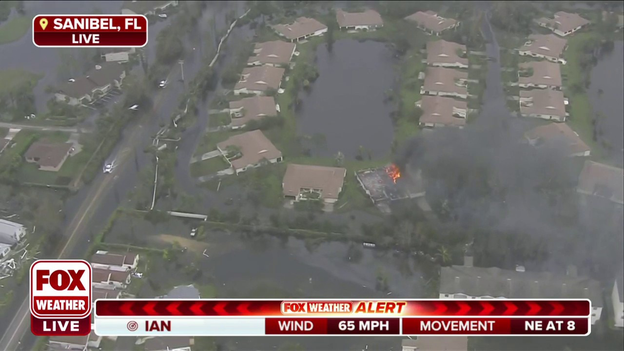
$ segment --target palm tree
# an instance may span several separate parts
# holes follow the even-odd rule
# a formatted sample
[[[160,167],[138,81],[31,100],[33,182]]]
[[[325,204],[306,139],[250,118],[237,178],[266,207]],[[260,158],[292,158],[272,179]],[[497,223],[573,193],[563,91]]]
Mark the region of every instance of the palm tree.
[[[444,265],[450,262],[451,261],[451,257],[449,252],[447,248],[443,246],[440,246],[438,249],[438,254],[437,252],[438,258],[439,256],[441,260],[443,265]]]

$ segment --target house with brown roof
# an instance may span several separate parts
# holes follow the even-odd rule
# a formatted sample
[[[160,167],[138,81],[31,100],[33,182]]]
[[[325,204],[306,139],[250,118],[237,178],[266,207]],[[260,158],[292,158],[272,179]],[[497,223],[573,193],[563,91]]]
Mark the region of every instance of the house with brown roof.
[[[455,97],[466,99],[468,95],[467,85],[468,73],[454,69],[438,67],[428,67],[426,71],[425,78],[420,91],[421,95],[431,95]]]
[[[427,127],[431,128],[438,127],[445,127],[445,126],[462,128],[466,125],[467,107],[467,102],[448,97],[436,96],[422,96],[422,99],[416,103],[417,107],[421,108],[423,112],[419,120],[419,125],[422,127]]]
[[[521,90],[519,102],[520,108],[520,114],[525,117],[539,118],[549,120],[554,120],[559,122],[563,122],[566,120],[567,114],[565,106],[567,105],[567,100],[564,96],[563,92],[549,89],[541,90],[536,89],[534,90]]]
[[[270,89],[277,90],[280,88],[282,79],[285,72],[284,68],[269,66],[263,66],[249,67],[245,68],[241,74],[240,80],[236,84],[234,88],[234,95],[247,94],[263,95]]]
[[[93,268],[98,268],[116,271],[120,271],[124,272],[133,270],[137,267],[139,260],[139,255],[134,253],[127,253],[121,254],[113,253],[106,251],[97,251],[93,256],[91,260],[91,264]]]
[[[279,40],[260,43],[256,43],[254,48],[253,55],[249,57],[247,65],[252,66],[268,65],[273,66],[283,66],[289,64],[296,50],[296,44]]]
[[[468,351],[468,336],[435,336],[431,335],[429,336],[418,336],[414,339],[404,339],[402,342],[402,351]]]
[[[231,123],[230,125],[232,129],[237,129],[245,127],[248,122],[252,120],[259,120],[264,117],[275,116],[278,114],[275,99],[270,96],[256,96],[252,97],[248,97],[237,101],[231,101],[229,104],[229,110],[231,118]]]
[[[460,23],[454,19],[446,18],[439,16],[436,12],[432,11],[426,11],[424,12],[420,11],[406,17],[405,19],[412,22],[415,22],[419,28],[430,34],[439,35],[445,31],[447,31],[457,27]]]
[[[554,18],[553,19],[543,17],[534,21],[541,26],[549,29],[559,36],[563,37],[571,34],[579,30],[584,26],[588,25],[591,22],[575,13],[569,13],[561,11],[554,14]]]
[[[528,40],[522,47],[518,49],[519,54],[523,56],[528,56],[545,59],[557,63],[566,64],[566,61],[563,57],[563,53],[567,45],[567,40],[552,34],[548,34],[544,35],[540,34],[530,34]]]
[[[113,89],[120,88],[126,75],[124,67],[119,62],[107,62],[97,65],[83,76],[69,81],[60,85],[58,90],[55,94],[57,101],[65,102],[73,106],[91,102],[96,100]]]
[[[428,65],[437,67],[458,68],[469,68],[469,63],[466,54],[467,50],[465,45],[463,45],[443,40],[438,40],[434,41],[428,41],[426,49],[427,53],[427,57],[426,61]]]
[[[271,26],[278,35],[283,37],[292,42],[299,41],[315,36],[320,36],[327,32],[327,26],[316,20],[316,19],[304,17],[299,17],[291,24],[280,24]]]
[[[87,350],[89,335],[85,335],[83,336],[53,336],[49,338],[48,342],[49,346],[49,350],[60,350],[79,351],[83,351]]]
[[[624,204],[624,186],[623,182],[624,176],[624,169],[588,160],[587,159],[580,174],[577,188],[577,192],[585,196],[592,196],[607,199],[622,208]]]
[[[283,193],[287,200],[291,203],[309,200],[321,200],[325,205],[325,210],[329,211],[333,210],[333,204],[338,201],[339,195],[343,188],[346,172],[345,168],[295,164],[288,164],[282,183]]]
[[[144,351],[191,351],[194,344],[194,338],[190,337],[151,337],[146,340],[144,344]]]
[[[217,144],[218,149],[226,160],[230,165],[236,174],[243,172],[251,168],[255,168],[268,163],[277,163],[282,161],[282,154],[264,134],[259,130],[256,130],[232,136],[226,140]]]
[[[129,272],[116,271],[105,269],[97,268],[93,268],[92,277],[92,288],[111,289],[125,289],[131,281],[131,273]]]
[[[562,86],[562,81],[560,68],[559,64],[547,61],[531,61],[519,64],[518,81],[519,88],[529,88],[550,89],[561,90]]]
[[[588,146],[571,127],[564,123],[551,123],[551,124],[539,126],[525,133],[525,137],[531,145],[538,147],[546,145],[558,145],[564,147],[569,150],[569,156],[590,156],[591,149]]]
[[[362,12],[349,13],[341,9],[336,9],[336,18],[340,29],[353,30],[373,30],[377,28],[383,27],[383,21],[380,14],[376,11],[371,9],[368,9]]]
[[[29,148],[24,155],[26,162],[30,163],[34,163],[38,165],[38,169],[42,171],[48,171],[55,172],[59,171],[64,163],[70,155],[73,145],[72,143],[50,143],[42,141],[35,141]]]

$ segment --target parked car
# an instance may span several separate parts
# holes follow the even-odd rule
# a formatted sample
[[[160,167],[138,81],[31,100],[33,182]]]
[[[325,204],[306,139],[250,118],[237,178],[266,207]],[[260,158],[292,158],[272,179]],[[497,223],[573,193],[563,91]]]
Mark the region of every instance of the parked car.
[[[162,80],[159,84],[160,89],[161,88],[165,88],[167,84],[167,81],[166,80]]]
[[[112,163],[107,163],[104,165],[103,172],[103,173],[108,174],[108,173],[112,173],[113,167]]]
[[[198,228],[193,228],[190,233],[191,238],[192,237],[194,237],[198,234],[197,233]]]

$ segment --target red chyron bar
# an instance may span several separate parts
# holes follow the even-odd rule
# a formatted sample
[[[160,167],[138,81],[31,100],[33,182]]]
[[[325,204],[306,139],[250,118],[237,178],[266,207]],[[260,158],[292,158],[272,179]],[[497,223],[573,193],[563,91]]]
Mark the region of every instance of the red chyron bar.
[[[304,318],[309,316],[344,317],[366,317],[377,316],[381,317],[474,316],[497,316],[588,317],[591,313],[591,305],[589,300],[509,300],[505,299],[487,300],[385,300],[349,300],[345,299],[329,300],[314,299],[302,300],[280,300],[276,299],[254,300],[168,300],[164,299],[148,300],[124,299],[122,300],[97,300],[95,310],[97,316],[223,316],[257,316],[276,317],[283,316]]]
[[[33,43],[39,47],[144,47],[148,41],[148,19],[142,15],[51,15],[38,15],[33,18]]]

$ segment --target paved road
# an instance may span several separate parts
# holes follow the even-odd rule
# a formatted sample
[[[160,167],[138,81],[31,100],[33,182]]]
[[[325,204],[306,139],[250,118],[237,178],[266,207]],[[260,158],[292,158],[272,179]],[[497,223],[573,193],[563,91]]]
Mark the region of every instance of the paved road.
[[[67,227],[66,233],[67,241],[57,258],[69,258],[79,238],[87,232],[89,220],[102,201],[103,196],[111,187],[117,177],[113,176],[99,177],[95,179],[84,202]],[[162,105],[163,101],[168,100],[175,91],[168,94],[166,93],[170,91],[165,89],[158,92],[154,100],[154,105],[151,113],[146,113],[131,132],[129,137],[122,140],[121,144],[114,156],[117,161],[118,169],[122,169],[143,139],[140,135],[145,131],[149,132],[149,128],[143,128],[153,123],[152,119]],[[13,318],[4,335],[0,341],[0,350],[17,350],[17,344],[26,331],[29,325],[29,299],[25,296],[16,314]],[[179,70],[179,66],[175,65],[167,79],[173,75],[178,74]],[[13,303],[19,303],[18,300]]]
[[[84,128],[71,127],[49,126],[32,125],[24,124],[10,123],[0,122],[0,128],[6,128],[8,129],[12,128],[19,129],[28,129],[44,131],[57,131],[70,133],[74,133],[91,132],[91,130],[83,129]]]

